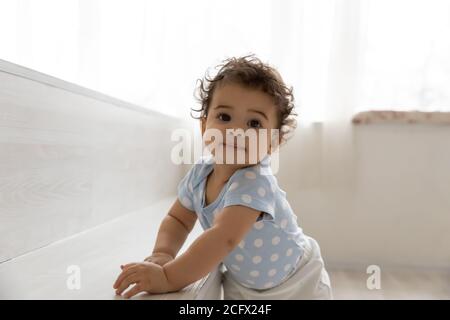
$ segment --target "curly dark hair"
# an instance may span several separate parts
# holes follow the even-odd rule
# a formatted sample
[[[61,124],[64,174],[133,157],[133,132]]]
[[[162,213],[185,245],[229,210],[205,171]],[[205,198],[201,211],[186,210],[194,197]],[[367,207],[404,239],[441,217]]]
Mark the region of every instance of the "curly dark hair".
[[[196,119],[207,118],[211,101],[216,88],[221,83],[236,83],[252,89],[257,89],[271,96],[278,109],[278,128],[280,131],[280,143],[285,142],[295,129],[296,125],[294,105],[293,87],[287,87],[278,71],[266,63],[264,63],[253,54],[240,57],[233,57],[225,60],[214,69],[220,69],[215,76],[211,77],[207,72],[204,78],[196,80],[198,84],[195,96],[200,104],[200,109],[190,109],[201,114],[198,116],[190,115]]]

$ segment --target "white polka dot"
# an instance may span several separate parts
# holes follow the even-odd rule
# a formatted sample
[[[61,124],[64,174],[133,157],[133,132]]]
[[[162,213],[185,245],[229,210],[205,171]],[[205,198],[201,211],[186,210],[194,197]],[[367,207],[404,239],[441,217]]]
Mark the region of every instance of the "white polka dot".
[[[188,208],[191,208],[192,203],[190,199],[186,197],[183,197],[181,202],[182,202],[183,205]]]
[[[252,199],[252,197],[251,196],[247,194],[243,194],[241,197],[242,201],[246,203],[251,203]]]
[[[269,213],[273,213],[274,211],[274,207],[272,205],[268,204],[267,207],[267,209]]]
[[[286,256],[291,256],[293,252],[293,250],[294,249],[290,248],[286,251]]]
[[[229,190],[230,191],[232,191],[236,189],[239,185],[239,184],[238,182],[234,182],[230,185]]]
[[[272,241],[271,241],[273,245],[275,245],[279,244],[280,240],[280,237],[278,236],[276,236],[272,238]]]
[[[270,271],[269,269],[268,276],[273,277],[277,272],[277,270],[275,269],[271,269]]]
[[[255,179],[256,177],[256,173],[252,171],[249,171],[245,172],[245,177],[249,179]]]
[[[193,192],[193,187],[192,183],[189,183],[189,188],[190,192]]]
[[[254,245],[255,247],[260,248],[263,244],[263,240],[259,238],[260,239],[257,239],[254,241]]]
[[[236,260],[241,262],[242,261],[244,260],[244,256],[240,254],[236,254],[235,257]]]
[[[255,223],[254,224],[254,228],[258,230],[260,230],[264,227],[264,223],[263,221],[259,221]]]
[[[248,280],[250,279],[246,280],[247,283],[251,284],[255,284],[256,283],[252,280]]]
[[[265,289],[273,287],[274,283],[272,282],[267,282],[269,283],[264,284],[264,288],[267,288]]]
[[[258,277],[260,273],[258,273],[260,272],[256,270],[252,270],[250,273],[251,276],[254,277]]]
[[[281,228],[284,229],[287,227],[288,220],[287,219],[283,219],[280,224]]]
[[[279,256],[278,254],[272,254],[270,258],[271,261],[274,262],[278,260]]]
[[[245,245],[245,241],[243,240],[239,243],[239,247],[242,249],[243,249]]]
[[[254,264],[258,264],[262,261],[262,257],[260,256],[254,256],[252,259],[252,260]]]
[[[258,191],[258,194],[262,197],[264,197],[266,193],[265,189],[263,187],[259,187],[257,193]]]
[[[234,265],[231,265],[231,267],[233,270],[240,271],[240,267],[236,265],[232,264]]]
[[[285,264],[284,271],[286,272],[292,267],[290,266],[292,265],[288,264],[286,266]]]

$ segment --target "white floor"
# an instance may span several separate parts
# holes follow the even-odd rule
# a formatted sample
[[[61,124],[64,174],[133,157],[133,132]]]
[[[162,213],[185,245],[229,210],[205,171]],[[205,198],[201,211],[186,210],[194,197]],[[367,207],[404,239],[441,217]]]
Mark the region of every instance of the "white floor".
[[[393,270],[381,270],[381,289],[369,290],[366,285],[367,279],[370,275],[366,274],[365,271],[349,270],[328,270],[329,272],[335,299],[399,299],[403,300],[408,299],[450,299],[450,272],[436,271],[401,269]]]
[[[125,216],[37,250],[0,264],[0,299],[118,299],[111,285],[119,273],[119,265],[124,262],[139,261],[149,253],[153,245],[159,224],[174,198],[168,198],[157,203],[153,206]],[[335,299],[450,299],[450,269],[446,272],[407,269],[381,270],[381,290],[368,290],[366,283],[369,276],[364,270],[346,270],[327,267],[331,280]],[[216,272],[179,292],[166,295],[142,295],[136,298],[145,299],[215,299],[220,297],[220,274]],[[69,289],[67,282],[69,278],[68,267],[74,265],[79,267],[81,277],[80,288],[76,290]],[[198,224],[182,250],[202,232]]]

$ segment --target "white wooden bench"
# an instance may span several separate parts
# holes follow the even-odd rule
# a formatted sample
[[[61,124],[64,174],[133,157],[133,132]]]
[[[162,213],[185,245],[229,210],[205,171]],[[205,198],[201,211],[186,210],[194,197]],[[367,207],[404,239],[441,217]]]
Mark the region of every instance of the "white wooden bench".
[[[120,270],[119,265],[131,261],[142,261],[152,250],[158,226],[175,198],[176,187],[187,169],[172,163],[170,156],[173,145],[171,134],[175,128],[190,128],[183,120],[139,107],[99,93],[5,61],[0,60],[0,299],[116,299],[112,285]],[[178,293],[158,296],[142,296],[151,299],[214,299],[220,296],[220,273],[214,272],[208,276]],[[80,290],[67,285],[79,271]],[[201,231],[197,225],[190,241]]]
[[[154,243],[159,224],[174,200],[171,196],[143,209],[126,215],[86,231],[0,264],[0,299],[122,299],[122,297],[116,296],[112,286],[120,271],[120,265],[126,263],[134,261],[141,261],[150,253]],[[221,272],[217,269],[206,277],[178,292],[159,295],[140,294],[134,299],[221,299]],[[190,243],[202,232],[198,222],[181,251],[185,250]],[[79,277],[79,281],[73,281],[74,277]]]

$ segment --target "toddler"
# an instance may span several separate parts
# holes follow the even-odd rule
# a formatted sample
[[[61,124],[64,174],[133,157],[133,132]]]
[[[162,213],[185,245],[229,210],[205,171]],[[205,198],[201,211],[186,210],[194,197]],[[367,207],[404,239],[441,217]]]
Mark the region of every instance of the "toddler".
[[[297,222],[297,218],[271,170],[271,158],[278,145],[285,142],[288,135],[295,127],[292,89],[286,86],[278,72],[252,55],[225,60],[215,77],[202,79],[198,89],[201,106],[198,110],[203,140],[210,153],[197,161],[178,185],[178,197],[161,224],[152,255],[143,262],[125,264],[113,287],[119,295],[133,285],[123,296],[128,298],[141,292],[158,293],[177,291],[205,276],[220,264],[224,265],[223,286],[225,299],[332,299],[330,283],[317,242],[303,233]],[[198,218],[204,231],[182,255],[176,256]]]

